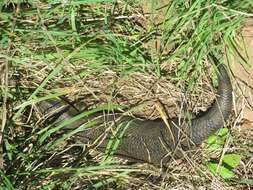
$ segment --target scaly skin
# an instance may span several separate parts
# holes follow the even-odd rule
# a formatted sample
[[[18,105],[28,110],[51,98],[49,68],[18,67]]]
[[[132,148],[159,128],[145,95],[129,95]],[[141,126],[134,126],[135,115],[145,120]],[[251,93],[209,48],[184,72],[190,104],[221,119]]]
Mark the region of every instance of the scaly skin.
[[[214,104],[202,115],[192,120],[183,122],[183,124],[179,125],[177,120],[169,121],[167,126],[162,119],[150,120],[143,120],[122,115],[121,113],[106,115],[100,112],[91,115],[85,118],[65,126],[64,129],[71,129],[76,128],[82,124],[95,119],[98,123],[96,125],[84,130],[78,134],[78,140],[84,143],[94,142],[99,150],[104,150],[110,138],[115,137],[116,128],[120,134],[126,126],[126,129],[114,154],[135,162],[147,162],[159,166],[168,164],[171,158],[183,157],[183,151],[192,150],[197,145],[198,145],[210,135],[217,131],[220,128],[224,126],[224,122],[228,119],[232,108],[232,86],[226,69],[224,65],[220,64],[214,56],[210,55],[210,57],[216,65],[218,70],[218,92]],[[52,117],[54,121],[59,122],[75,116],[76,115],[81,112],[68,105],[63,108],[61,112],[57,111]],[[56,101],[51,102],[45,101],[39,104],[40,109],[45,113],[60,107],[63,103],[56,104]],[[120,127],[120,123],[124,123],[123,127]]]

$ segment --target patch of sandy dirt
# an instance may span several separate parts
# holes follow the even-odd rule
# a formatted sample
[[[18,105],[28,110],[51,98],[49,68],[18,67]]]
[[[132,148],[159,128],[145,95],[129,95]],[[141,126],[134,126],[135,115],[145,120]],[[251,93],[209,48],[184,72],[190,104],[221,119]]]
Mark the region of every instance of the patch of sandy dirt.
[[[248,58],[249,62],[249,65],[245,67],[240,64],[238,57],[234,57],[232,61],[231,59],[229,62],[232,74],[234,78],[234,91],[235,101],[234,110],[237,117],[237,123],[240,123],[239,128],[240,130],[245,131],[252,132],[253,124],[253,55],[253,19],[246,20],[245,26],[242,31],[242,35],[244,39],[238,37],[238,42],[242,45],[239,49],[240,53],[244,56]],[[243,43],[245,43],[245,48],[243,47]]]

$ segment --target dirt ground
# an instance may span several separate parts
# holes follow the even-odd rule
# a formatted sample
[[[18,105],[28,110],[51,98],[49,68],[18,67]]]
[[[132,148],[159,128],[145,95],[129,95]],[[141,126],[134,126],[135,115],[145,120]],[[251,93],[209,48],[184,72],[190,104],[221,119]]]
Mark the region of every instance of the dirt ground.
[[[236,57],[231,61],[229,63],[231,70],[232,75],[234,79],[234,87],[235,103],[234,107],[235,113],[237,116],[238,121],[242,124],[238,126],[239,130],[251,132],[252,134],[253,122],[253,65],[253,28],[253,19],[248,19],[246,22],[245,26],[242,31],[242,36],[243,36],[246,49],[245,53],[244,48],[240,48],[242,53],[242,54],[247,56],[249,60],[249,67],[243,67],[242,65],[238,64],[238,60]],[[240,42],[243,46],[243,42],[242,38],[238,38],[238,42]]]

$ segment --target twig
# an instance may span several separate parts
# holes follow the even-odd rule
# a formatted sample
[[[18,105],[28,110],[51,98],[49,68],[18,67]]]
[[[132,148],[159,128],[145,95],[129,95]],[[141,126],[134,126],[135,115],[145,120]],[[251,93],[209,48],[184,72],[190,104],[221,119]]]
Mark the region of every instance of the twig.
[[[237,14],[246,16],[251,17],[253,17],[253,14],[240,11],[228,8],[214,3],[214,4],[211,5],[213,6],[221,9],[228,10]]]
[[[151,15],[151,13],[147,13],[145,14],[138,14],[126,15],[122,15],[114,17],[111,17],[115,20],[126,19],[138,18],[143,17],[150,17]],[[103,21],[107,18],[103,17],[99,17],[101,18],[91,18],[83,19],[83,21],[88,22],[99,21]]]

